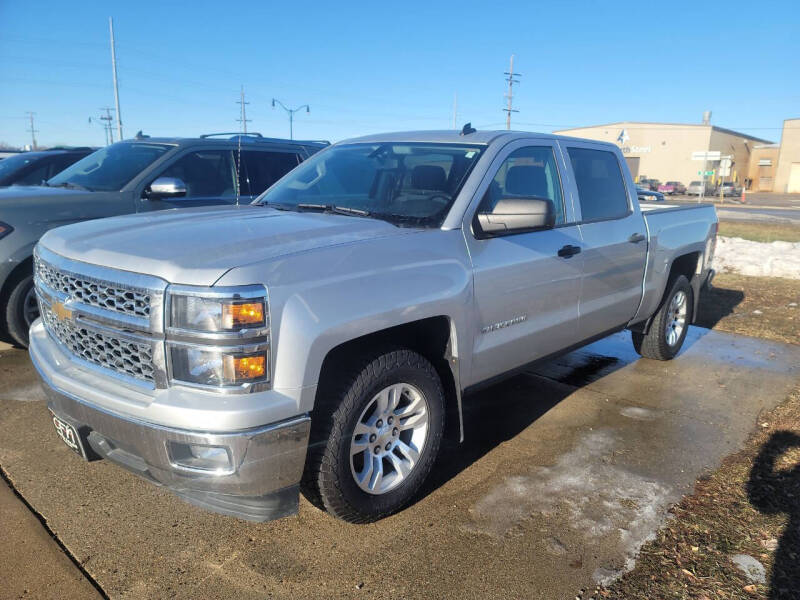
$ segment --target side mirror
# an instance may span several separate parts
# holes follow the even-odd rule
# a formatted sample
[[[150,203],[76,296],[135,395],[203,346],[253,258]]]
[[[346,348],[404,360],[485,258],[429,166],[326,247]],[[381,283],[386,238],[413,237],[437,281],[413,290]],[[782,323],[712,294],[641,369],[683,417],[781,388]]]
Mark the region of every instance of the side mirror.
[[[553,228],[555,224],[555,216],[552,203],[549,199],[537,197],[500,198],[492,212],[482,213],[477,214],[478,225],[484,233],[491,236],[500,234]]]
[[[152,182],[145,190],[145,196],[149,198],[185,197],[187,193],[187,189],[185,184],[180,178],[166,177],[159,177]]]

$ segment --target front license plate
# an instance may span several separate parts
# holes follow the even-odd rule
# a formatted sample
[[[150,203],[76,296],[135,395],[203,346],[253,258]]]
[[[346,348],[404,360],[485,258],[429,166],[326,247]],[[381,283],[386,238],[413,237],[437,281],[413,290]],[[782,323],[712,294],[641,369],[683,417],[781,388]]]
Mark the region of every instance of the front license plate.
[[[85,454],[80,436],[75,427],[61,419],[51,411],[52,419],[54,425],[57,433],[64,443],[81,457],[85,458]]]

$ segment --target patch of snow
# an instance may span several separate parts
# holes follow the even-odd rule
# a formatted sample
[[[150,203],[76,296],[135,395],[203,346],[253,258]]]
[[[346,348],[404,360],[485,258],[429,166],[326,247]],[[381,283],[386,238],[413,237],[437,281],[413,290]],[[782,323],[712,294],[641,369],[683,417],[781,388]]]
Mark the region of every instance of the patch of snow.
[[[650,409],[630,406],[623,408],[620,412],[621,415],[636,420],[654,420],[657,416],[657,412]]]
[[[770,276],[794,279],[800,279],[800,242],[775,241],[770,243],[757,242],[740,238],[718,237],[713,263],[716,270],[720,272],[732,272],[754,276]]]
[[[42,386],[38,383],[24,386],[12,388],[6,391],[0,392],[0,398],[24,402],[44,401],[47,399]]]
[[[466,529],[496,538],[508,535],[525,520],[536,514],[552,515],[565,510],[569,527],[593,541],[604,540],[607,544],[616,539],[619,549],[626,557],[625,570],[630,570],[634,564],[634,557],[643,543],[653,538],[657,529],[667,517],[666,509],[673,494],[671,489],[658,482],[628,471],[603,459],[612,453],[618,441],[610,430],[598,430],[588,434],[570,451],[561,456],[553,467],[536,467],[530,475],[510,476],[492,489],[470,509],[473,522]],[[597,571],[596,582],[606,584],[623,573],[604,568]]]
[[[731,557],[732,562],[741,570],[750,582],[762,584],[766,583],[766,571],[761,562],[751,556],[744,554],[738,554]]]

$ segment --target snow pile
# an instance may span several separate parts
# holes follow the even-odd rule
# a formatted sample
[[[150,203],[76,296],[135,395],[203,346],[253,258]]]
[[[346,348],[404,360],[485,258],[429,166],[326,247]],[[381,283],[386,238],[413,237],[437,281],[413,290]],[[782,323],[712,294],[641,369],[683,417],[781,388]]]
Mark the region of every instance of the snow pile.
[[[768,276],[800,279],[800,242],[775,241],[770,243],[757,242],[738,238],[718,237],[713,263],[715,269],[720,272],[733,272],[753,276]]]

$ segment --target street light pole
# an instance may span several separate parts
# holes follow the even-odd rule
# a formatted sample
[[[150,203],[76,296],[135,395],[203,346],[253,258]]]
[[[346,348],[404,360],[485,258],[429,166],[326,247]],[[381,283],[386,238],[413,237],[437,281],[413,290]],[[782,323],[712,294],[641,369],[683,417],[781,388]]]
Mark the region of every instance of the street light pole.
[[[275,108],[276,104],[278,105],[286,111],[289,117],[290,133],[290,140],[293,139],[293,121],[294,113],[301,111],[303,109],[305,109],[306,113],[310,113],[310,107],[306,104],[293,109],[288,108],[281,102],[273,97],[272,102],[272,107]]]

